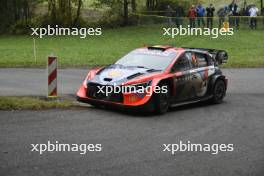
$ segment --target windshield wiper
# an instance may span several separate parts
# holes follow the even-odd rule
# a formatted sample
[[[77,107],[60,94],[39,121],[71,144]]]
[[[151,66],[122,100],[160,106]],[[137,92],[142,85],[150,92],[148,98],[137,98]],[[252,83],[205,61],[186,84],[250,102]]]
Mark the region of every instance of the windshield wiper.
[[[148,69],[147,72],[158,72],[163,70],[155,69]]]
[[[148,68],[144,66],[130,66],[132,67],[141,68],[148,69],[145,71],[150,72],[157,72],[162,71],[162,70],[150,68]]]
[[[138,68],[143,68],[147,69],[147,72],[151,72],[162,71],[162,70],[150,68],[148,68],[144,66],[135,66]]]
[[[143,68],[148,69],[144,66],[135,66],[138,68]]]

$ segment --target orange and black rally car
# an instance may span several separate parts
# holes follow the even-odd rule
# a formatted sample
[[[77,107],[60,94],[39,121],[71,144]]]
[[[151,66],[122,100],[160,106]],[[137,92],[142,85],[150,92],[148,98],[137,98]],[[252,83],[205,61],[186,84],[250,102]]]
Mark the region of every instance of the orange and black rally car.
[[[228,81],[221,71],[218,66],[227,61],[228,57],[227,53],[222,50],[195,48],[180,48],[169,46],[150,46],[136,49],[129,53],[113,64],[105,67],[90,70],[77,93],[77,100],[81,102],[85,102],[95,106],[107,105],[134,108],[140,109],[141,108],[161,114],[167,112],[168,108],[173,105],[179,105],[201,101],[208,100],[214,103],[221,103],[226,94],[227,85]]]

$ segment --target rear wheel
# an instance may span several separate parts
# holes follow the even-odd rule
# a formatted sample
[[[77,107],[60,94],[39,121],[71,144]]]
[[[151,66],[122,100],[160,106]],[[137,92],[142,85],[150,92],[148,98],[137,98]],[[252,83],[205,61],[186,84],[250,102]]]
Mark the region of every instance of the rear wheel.
[[[212,99],[213,103],[218,104],[222,103],[226,93],[226,88],[225,84],[223,80],[217,80],[217,82],[215,84],[213,91],[213,97]]]
[[[170,89],[168,85],[166,84],[161,84],[160,86],[160,90],[168,90],[163,92],[162,91],[158,93],[155,94],[155,98],[154,100],[155,104],[154,105],[155,109],[154,111],[158,114],[164,114],[168,111],[170,104]]]

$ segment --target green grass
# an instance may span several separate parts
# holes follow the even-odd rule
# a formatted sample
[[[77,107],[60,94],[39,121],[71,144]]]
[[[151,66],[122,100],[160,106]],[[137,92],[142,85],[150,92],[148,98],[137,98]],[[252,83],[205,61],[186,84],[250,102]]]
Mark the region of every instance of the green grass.
[[[221,36],[217,39],[213,39],[208,36],[178,36],[173,39],[162,36],[163,31],[161,26],[155,25],[157,26],[149,26],[131,27],[103,30],[103,36],[88,36],[85,40],[75,36],[59,37],[45,37],[41,39],[35,37],[37,50],[37,61],[35,62],[33,55],[33,41],[32,36],[0,36],[0,67],[28,67],[45,66],[46,64],[47,56],[52,53],[58,56],[59,60],[59,65],[64,67],[87,66],[104,65],[112,63],[131,50],[146,44],[166,44],[178,46],[211,48],[220,49],[224,49],[228,51],[230,58],[226,67],[264,67],[264,54],[263,50],[264,34],[263,29],[254,30],[246,29],[235,31],[234,36]]]
[[[68,100],[50,100],[42,98],[34,97],[0,97],[0,110],[23,110],[27,109],[34,110],[46,109],[57,108],[66,108],[73,107],[74,105],[72,101]]]

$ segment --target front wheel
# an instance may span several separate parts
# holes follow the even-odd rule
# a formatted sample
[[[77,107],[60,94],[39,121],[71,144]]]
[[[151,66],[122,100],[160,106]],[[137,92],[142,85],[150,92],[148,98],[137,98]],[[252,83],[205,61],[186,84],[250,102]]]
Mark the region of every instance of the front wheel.
[[[218,80],[215,84],[213,91],[213,97],[212,99],[213,103],[218,104],[222,103],[226,93],[226,88],[225,84],[223,80]]]
[[[168,111],[170,104],[170,89],[168,85],[167,84],[163,84],[161,85],[160,86],[161,90],[163,90],[163,92],[156,93],[155,96],[154,102],[155,102],[154,106],[155,108],[155,112],[158,114],[164,114]]]

